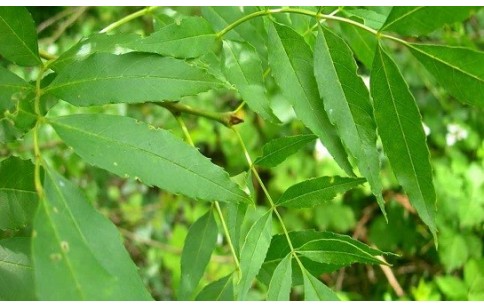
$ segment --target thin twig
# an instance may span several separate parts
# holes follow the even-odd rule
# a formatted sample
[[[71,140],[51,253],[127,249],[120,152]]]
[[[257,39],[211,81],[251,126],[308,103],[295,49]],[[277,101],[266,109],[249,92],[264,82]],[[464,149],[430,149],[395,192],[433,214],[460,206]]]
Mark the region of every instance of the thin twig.
[[[44,30],[65,17],[73,13],[76,9],[75,7],[71,7],[65,9],[53,16],[39,24],[37,28],[37,33],[41,33]]]
[[[68,19],[61,23],[59,25],[55,33],[50,37],[49,37],[42,41],[47,45],[49,45],[53,43],[62,36],[67,29],[68,28],[73,24],[74,24],[77,19],[81,17],[81,15],[90,7],[78,7],[75,11]]]

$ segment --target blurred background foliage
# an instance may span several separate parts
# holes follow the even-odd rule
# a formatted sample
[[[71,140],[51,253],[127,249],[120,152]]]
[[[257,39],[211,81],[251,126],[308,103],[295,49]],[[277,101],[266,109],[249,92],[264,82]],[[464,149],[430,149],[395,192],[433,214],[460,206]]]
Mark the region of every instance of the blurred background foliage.
[[[385,273],[381,268],[357,264],[322,277],[324,281],[344,298],[354,300],[484,300],[484,264],[483,249],[484,227],[484,111],[459,103],[438,86],[408,51],[400,46],[394,46],[398,63],[417,101],[426,127],[437,194],[438,213],[439,247],[436,251],[430,232],[420,220],[397,184],[387,162],[383,161],[384,196],[387,203],[388,225],[379,210],[368,186],[362,186],[314,209],[281,211],[289,230],[313,229],[334,231],[347,234],[385,251],[397,253],[400,257],[387,260],[394,265]],[[126,245],[156,300],[176,300],[180,276],[180,255],[189,226],[209,208],[209,204],[166,193],[157,188],[148,187],[132,179],[123,179],[86,164],[70,149],[64,145],[51,129],[41,136],[43,150],[48,153],[51,164],[86,191],[93,205],[116,224],[126,240]],[[82,38],[94,33],[113,22],[141,8],[137,7],[29,7],[38,27],[40,48],[56,56],[67,50]],[[297,182],[316,176],[343,174],[321,145],[315,142],[273,169],[260,169],[261,176],[275,199],[287,188]],[[207,119],[184,115],[190,134],[200,151],[235,177],[247,170],[245,159],[231,131]],[[238,127],[253,159],[261,154],[261,146],[273,138],[309,132],[295,118],[290,105],[274,86],[270,96],[275,113],[283,124],[278,125],[265,122],[246,107],[238,114],[245,121]],[[126,115],[169,130],[183,138],[182,132],[173,116],[163,108],[148,104],[76,108],[61,101],[49,113],[58,115],[82,112],[99,112]],[[445,27],[417,40],[483,49],[484,9],[468,20]],[[165,7],[122,26],[117,32],[148,34],[171,18],[176,19],[184,15],[201,15],[201,7]],[[212,91],[198,96],[185,98],[183,103],[205,110],[224,111],[234,110],[241,102],[236,91]],[[220,234],[217,248],[199,288],[229,273],[233,267],[228,248]],[[0,129],[1,155],[12,152],[22,157],[31,157],[31,134],[26,134],[21,142],[15,139],[15,135],[3,123]],[[302,34],[307,34],[313,22],[302,16],[276,15],[280,22],[289,23]],[[251,292],[251,299],[263,299],[266,286],[259,284]],[[12,66],[14,72],[31,81],[36,72]],[[257,204],[265,205],[265,200],[256,185]],[[361,75],[365,78],[369,71],[361,64]],[[296,287],[292,295],[294,299],[302,298]],[[388,12],[388,8],[372,7],[377,12]],[[339,25],[331,23],[340,32]],[[267,83],[273,83],[268,74]],[[310,43],[312,36],[305,35]],[[0,59],[5,67],[9,64]],[[324,8],[329,12],[335,8]]]

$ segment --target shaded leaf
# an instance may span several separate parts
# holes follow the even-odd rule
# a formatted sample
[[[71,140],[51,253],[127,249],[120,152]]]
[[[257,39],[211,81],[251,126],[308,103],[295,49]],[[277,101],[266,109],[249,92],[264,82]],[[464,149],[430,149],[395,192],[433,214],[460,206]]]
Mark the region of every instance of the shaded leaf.
[[[226,209],[226,222],[230,237],[237,255],[240,256],[240,249],[241,229],[248,207],[247,203],[239,203],[237,204],[227,204]]]
[[[14,237],[15,238],[4,239],[0,240],[0,300],[23,300],[21,301],[35,300],[32,265],[30,259],[30,238]]]
[[[414,98],[410,91],[397,66],[380,45],[376,53],[371,74],[370,84],[374,107],[375,118],[384,150],[397,179],[408,195],[411,203],[423,221],[429,228],[436,241],[435,208],[436,197],[429,158],[430,154],[426,142],[425,135],[421,121],[421,117]]]
[[[269,211],[258,219],[251,227],[246,237],[240,253],[240,265],[242,276],[239,282],[238,289],[238,299],[241,300],[245,299],[254,279],[257,275],[263,263],[271,241],[272,233],[272,211]]]
[[[305,269],[302,269],[301,268],[304,282],[304,301],[339,301],[339,299],[335,293],[322,282],[318,279],[313,276]]]
[[[13,73],[6,69],[0,66],[0,117],[2,117],[5,111],[11,109],[26,95],[25,93],[34,88],[25,81]]]
[[[269,168],[274,167],[283,162],[286,158],[295,153],[300,149],[310,142],[314,141],[318,137],[312,134],[308,134],[306,135],[302,135],[283,137],[272,140],[263,146],[262,150],[264,155],[256,159],[255,164],[261,166],[267,167]]]
[[[179,295],[179,299],[184,300],[190,299],[193,292],[197,286],[201,278],[210,259],[212,253],[215,248],[217,239],[218,229],[212,209],[197,220],[190,228],[186,237],[181,257],[181,279]]]
[[[216,281],[209,284],[203,288],[196,298],[197,301],[233,301],[235,298],[234,293],[234,289],[232,279],[233,274],[230,274]]]
[[[194,95],[221,86],[217,80],[202,70],[190,65],[182,60],[157,55],[130,53],[122,55],[102,54],[94,54],[86,59],[69,64],[63,69],[45,91],[72,104],[79,106],[98,105],[110,103],[137,103],[149,101],[178,100],[185,96]]]
[[[270,103],[264,85],[262,63],[254,47],[247,43],[241,43],[233,41],[223,41],[223,54],[222,69],[229,82],[235,85],[240,94],[252,110],[258,113],[265,119],[276,123],[280,122],[273,113],[270,107]]]
[[[318,84],[318,88],[330,121],[335,125],[344,144],[355,159],[361,173],[369,182],[372,192],[375,196],[382,212],[386,215],[382,193],[382,185],[379,173],[380,169],[379,153],[376,147],[376,127],[373,117],[373,110],[367,88],[361,78],[357,73],[358,68],[354,60],[352,52],[342,39],[326,28],[319,27],[314,50],[314,64],[316,80]]]
[[[339,26],[340,27],[342,36],[349,45],[355,54],[358,60],[362,62],[367,68],[371,68],[377,44],[377,40],[375,36],[367,31],[353,25],[345,23],[340,23]],[[350,18],[361,23],[361,19],[356,18]]]
[[[71,64],[74,62],[83,60],[95,53],[101,53],[122,54],[130,52],[132,50],[125,47],[131,42],[139,40],[141,38],[139,35],[132,33],[119,33],[113,34],[99,33],[95,33],[86,38],[81,39],[80,41],[68,50],[60,55],[49,67],[56,71],[61,71],[65,69],[67,65]]]
[[[301,182],[292,186],[287,189],[276,203],[276,206],[282,206],[292,208],[306,208],[320,205],[325,202],[332,200],[338,193],[342,193],[359,185],[365,182],[366,180],[362,178],[344,178],[337,176],[333,177],[321,177]]]
[[[38,52],[37,34],[34,21],[28,10],[24,7],[1,6],[0,9],[0,54],[7,59],[19,65],[26,66],[33,66],[41,63]]]
[[[73,148],[75,152],[88,162],[121,176],[138,178],[148,185],[154,185],[174,193],[180,193],[195,198],[211,201],[216,200],[230,202],[249,202],[248,197],[236,184],[231,181],[228,175],[222,168],[213,164],[197,150],[174,136],[170,132],[152,127],[128,117],[100,114],[68,115],[50,120],[50,122],[62,139]]]
[[[113,223],[97,212],[88,202],[80,190],[53,170],[47,170],[44,182],[44,189],[45,197],[41,200],[39,208],[34,219],[33,229],[32,254],[34,269],[34,278],[38,300],[149,300],[151,297],[138,274],[137,269],[123,245],[120,234]]]
[[[390,12],[381,30],[384,31],[393,31],[403,35],[420,35],[427,34],[443,26],[444,25],[465,20],[471,13],[475,9],[472,7],[458,7],[440,6],[424,7],[422,6],[414,7],[394,6]]]
[[[447,91],[462,102],[480,107],[484,107],[484,53],[480,51],[457,47],[433,45],[415,44],[410,44],[409,46],[412,53]]]
[[[267,299],[273,301],[289,301],[290,297],[290,293],[292,284],[292,268],[291,264],[292,254],[290,253],[278,264],[274,271],[269,287],[268,292]]]
[[[343,146],[337,134],[336,128],[331,124],[325,111],[323,103],[319,96],[316,80],[314,79],[313,56],[311,50],[302,37],[293,30],[285,26],[272,23],[268,23],[269,31],[269,63],[272,74],[276,82],[281,89],[284,96],[291,102],[298,117],[311,131],[319,137],[336,161],[345,172],[353,177],[354,174]]]
[[[206,20],[200,17],[187,17],[178,22],[169,24],[145,38],[129,43],[125,46],[134,50],[153,53],[180,58],[195,58],[214,50],[216,46],[217,38],[210,25]]]
[[[16,230],[31,224],[35,211],[37,208],[38,199],[34,183],[34,166],[30,160],[22,160],[13,156],[0,162],[0,230]]]

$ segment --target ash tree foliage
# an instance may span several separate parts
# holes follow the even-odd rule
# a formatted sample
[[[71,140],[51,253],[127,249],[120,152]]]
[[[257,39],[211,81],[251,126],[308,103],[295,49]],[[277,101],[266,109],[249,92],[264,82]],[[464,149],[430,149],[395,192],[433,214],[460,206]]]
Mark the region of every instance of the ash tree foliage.
[[[14,141],[30,142],[29,155],[20,156],[11,150],[0,162],[0,299],[8,300],[152,300],[151,295],[122,239],[116,225],[94,206],[83,190],[86,184],[65,176],[65,171],[42,145],[47,132],[54,131],[60,140],[55,146],[66,145],[86,163],[125,179],[132,179],[175,195],[182,195],[208,206],[208,210],[197,218],[188,231],[182,249],[177,298],[183,300],[247,300],[252,288],[264,286],[267,300],[289,300],[294,287],[302,291],[304,300],[339,300],[339,296],[319,277],[355,263],[388,265],[384,257],[394,258],[393,252],[384,252],[346,235],[311,229],[289,229],[285,223],[284,214],[319,206],[356,187],[367,185],[390,226],[396,223],[394,216],[386,216],[382,162],[388,163],[412,206],[433,237],[437,248],[436,196],[429,150],[416,97],[407,85],[406,74],[395,60],[396,52],[405,49],[414,61],[426,69],[436,83],[463,104],[479,108],[484,107],[484,53],[473,48],[444,45],[426,39],[432,31],[469,18],[479,9],[464,7],[394,7],[382,12],[362,8],[294,7],[273,8],[255,7],[202,7],[199,17],[168,13],[155,7],[149,7],[111,24],[97,33],[81,39],[65,52],[53,55],[39,49],[35,22],[26,7],[1,7],[0,12],[0,54],[4,59],[0,68],[0,142],[6,147]],[[277,198],[270,195],[260,172],[277,166],[316,140],[320,140],[342,172],[295,182]],[[188,115],[206,118],[214,126],[232,136],[246,172],[239,175],[227,173],[225,166],[208,159],[194,144],[184,120]],[[307,129],[300,134],[284,136],[271,140],[260,149],[257,157],[247,149],[248,137],[241,135],[238,128],[246,113],[254,113],[263,121],[278,127],[299,120]],[[119,104],[141,107],[148,105],[169,110],[184,131],[184,140],[169,130],[153,126],[149,121],[87,108],[109,104]],[[208,92],[221,93],[232,90],[244,102],[233,111],[207,110],[185,104],[183,99],[201,97]],[[221,234],[232,268],[231,272],[200,286],[201,279],[210,263]],[[152,16],[155,21],[151,34],[139,35],[139,31],[121,32],[120,28],[140,16]],[[294,112],[294,119],[278,117],[273,92],[278,92]],[[73,106],[71,113],[60,115],[53,111],[56,105],[65,102]],[[28,68],[32,78],[21,78],[17,71]],[[369,86],[363,81],[362,72],[369,74]]]

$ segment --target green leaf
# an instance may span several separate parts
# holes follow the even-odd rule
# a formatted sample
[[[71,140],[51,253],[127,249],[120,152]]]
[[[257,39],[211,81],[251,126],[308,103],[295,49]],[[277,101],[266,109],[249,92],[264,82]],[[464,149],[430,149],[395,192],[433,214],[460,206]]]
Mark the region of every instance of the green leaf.
[[[0,300],[17,300],[28,301],[35,300],[32,265],[30,259],[30,238],[14,237],[15,238],[4,239],[0,240]]]
[[[361,245],[355,245],[355,240],[354,240],[347,236],[335,234],[328,234],[326,238],[309,241],[296,250],[299,254],[319,263],[334,264],[347,266],[353,263],[376,264],[388,264],[382,260],[378,259],[377,256],[383,255],[383,252],[375,249],[371,249],[367,247],[361,247]]]
[[[339,26],[341,30],[341,34],[352,49],[356,56],[367,68],[371,68],[377,44],[377,40],[375,36],[367,31],[353,25],[345,23],[340,23]],[[361,19],[355,18],[350,18],[352,19],[361,22]]]
[[[67,65],[44,91],[77,106],[100,105],[110,103],[137,103],[149,101],[178,100],[185,96],[194,95],[221,86],[218,81],[200,69],[190,65],[182,60],[156,55],[131,53],[122,55],[102,54],[95,54],[86,59]]]
[[[262,63],[254,47],[247,43],[241,43],[233,41],[223,41],[223,61],[222,69],[228,81],[235,85],[240,94],[252,110],[258,113],[265,119],[276,123],[280,122],[273,113],[270,107],[270,103],[264,87]]]
[[[176,22],[168,25],[153,33],[149,36],[125,45],[127,47],[137,51],[155,53],[166,56],[170,56],[178,58],[195,58],[205,54],[215,49],[217,41],[217,37],[210,25],[206,20],[200,17],[186,17],[178,23]]]
[[[130,52],[132,50],[125,47],[130,43],[138,40],[141,38],[138,34],[130,33],[119,33],[115,34],[95,33],[86,38],[81,39],[80,41],[68,50],[60,55],[50,66],[53,70],[58,71],[65,70],[66,66],[74,62],[86,59],[91,55],[95,53],[101,53],[122,54]]]
[[[292,186],[287,189],[276,203],[276,206],[282,206],[290,208],[307,208],[317,206],[333,199],[338,193],[342,193],[359,185],[367,181],[362,178],[343,178],[338,176],[330,177],[325,176],[325,177],[316,178],[301,182]]]
[[[88,162],[120,176],[137,178],[148,185],[154,185],[174,193],[181,193],[190,197],[209,201],[244,202],[249,202],[248,196],[234,183],[230,179],[227,173],[220,167],[212,163],[195,149],[167,131],[155,128],[146,124],[127,117],[101,114],[78,114],[50,119],[51,124],[62,139],[73,148],[75,152]]]
[[[344,144],[355,159],[362,175],[367,179],[381,209],[385,216],[385,205],[382,195],[382,185],[379,173],[380,169],[379,153],[376,147],[376,127],[373,117],[373,110],[367,88],[357,73],[358,68],[354,60],[352,52],[342,39],[326,28],[319,28],[314,49],[314,61],[315,75],[321,97],[330,121],[335,125]]]
[[[13,73],[6,69],[0,66],[0,117],[2,117],[5,111],[13,108],[26,94],[33,87],[25,81]]]
[[[291,261],[292,255],[290,252],[277,266],[274,271],[271,281],[269,285],[267,299],[271,301],[290,301],[290,294],[292,283],[292,272]]]
[[[302,268],[302,272],[304,283],[304,301],[339,301],[339,299],[335,293],[322,282],[318,279],[311,275],[306,269]]]
[[[34,21],[28,10],[24,7],[8,7],[4,6],[0,8],[0,54],[7,59],[19,65],[26,66],[34,66],[41,63],[38,52],[37,35]]]
[[[422,6],[414,7],[394,6],[380,31],[393,31],[403,35],[414,35],[414,36],[427,34],[441,27],[446,24],[463,21],[474,11],[474,7],[454,7],[442,6],[424,7]]]
[[[440,238],[442,245],[438,252],[439,252],[440,260],[447,272],[450,272],[463,266],[468,259],[470,254],[469,249],[464,236],[453,232],[447,233],[448,232],[443,232]]]
[[[410,44],[409,46],[412,53],[435,78],[440,85],[446,89],[455,97],[465,103],[474,105],[480,107],[484,107],[484,53],[480,51],[457,47],[433,45],[415,44]]]
[[[196,301],[233,301],[235,298],[234,293],[234,289],[232,279],[233,274],[230,274],[216,281],[209,284],[203,288],[196,298]]]
[[[471,259],[465,264],[464,271],[464,279],[466,283],[469,287],[476,283],[476,279],[480,278],[484,279],[484,259],[477,260],[473,259]]]
[[[368,9],[362,9],[356,8],[358,9],[352,9],[344,10],[344,15],[352,17],[357,17],[363,20],[364,25],[365,25],[376,30],[381,28],[385,22],[385,21],[387,17],[384,15],[372,10]]]
[[[478,277],[472,285],[470,286],[468,294],[468,300],[473,301],[484,301],[484,277]]]
[[[314,141],[318,137],[312,134],[305,134],[307,135],[302,135],[283,137],[271,140],[270,142],[264,145],[262,149],[263,155],[255,160],[255,164],[269,168],[274,167],[283,162],[286,158],[295,153],[300,149],[310,142]]]
[[[272,211],[270,210],[256,221],[251,227],[246,237],[240,253],[240,265],[242,276],[239,282],[239,288],[238,299],[241,300],[245,299],[252,284],[253,279],[256,277],[263,263],[271,241],[272,233]]]
[[[34,219],[32,247],[32,256],[34,268],[34,278],[38,300],[149,300],[151,297],[138,274],[137,269],[123,245],[119,232],[111,222],[95,210],[88,202],[80,190],[56,172],[48,169],[44,181],[44,189],[45,197],[41,200],[39,208]]]
[[[379,134],[386,154],[397,179],[408,195],[411,203],[423,221],[429,228],[433,235],[436,242],[435,207],[436,198],[429,158],[430,154],[427,146],[420,114],[413,96],[410,91],[397,66],[380,45],[376,52],[370,79],[370,84],[374,105],[374,112]]]
[[[240,203],[236,204],[226,204],[226,222],[230,237],[237,255],[240,256],[240,249],[241,229],[248,207],[247,203]]]
[[[443,277],[436,277],[435,280],[439,288],[442,292],[446,296],[448,300],[467,300],[468,289],[463,281],[453,276],[445,276]]]
[[[37,208],[38,199],[34,183],[34,166],[30,161],[21,159],[14,157],[10,157],[0,163],[0,230],[16,230],[31,224],[35,211]]]
[[[313,55],[310,48],[301,36],[288,27],[272,23],[268,23],[269,31],[269,64],[275,80],[281,89],[284,96],[291,102],[298,117],[313,133],[317,135],[344,171],[350,176],[354,175],[343,146],[337,134],[336,128],[331,124],[324,109],[324,105],[319,95],[316,81],[314,77],[313,60]]]
[[[181,257],[181,279],[179,295],[179,299],[183,300],[187,300],[191,298],[192,294],[202,277],[206,267],[210,260],[211,255],[216,245],[218,229],[212,210],[209,210],[206,214],[199,218],[190,228],[186,237]]]

